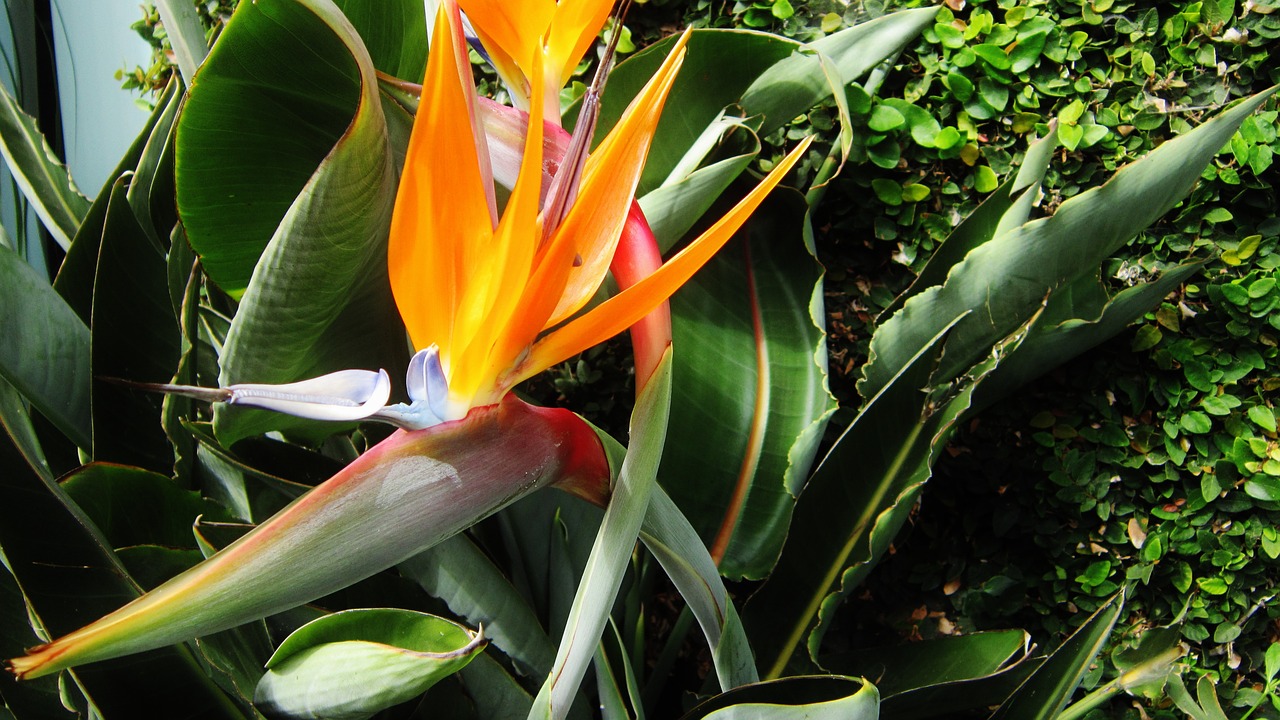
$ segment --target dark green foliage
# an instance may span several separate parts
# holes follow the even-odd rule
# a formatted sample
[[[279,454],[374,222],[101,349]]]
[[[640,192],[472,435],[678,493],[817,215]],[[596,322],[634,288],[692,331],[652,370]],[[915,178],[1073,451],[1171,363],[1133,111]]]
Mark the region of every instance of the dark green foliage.
[[[1251,706],[1278,612],[1270,610],[1280,553],[1280,459],[1276,431],[1280,325],[1280,222],[1275,219],[1275,103],[1246,122],[1185,203],[1102,267],[1104,281],[1118,290],[1189,257],[1211,256],[1203,271],[1132,331],[986,412],[959,436],[925,495],[912,532],[869,582],[874,605],[903,632],[929,635],[954,622],[961,630],[1021,624],[1052,646],[1120,587],[1132,588],[1119,628],[1167,623],[1187,606],[1182,633],[1193,669],[1216,677],[1227,708],[1233,695]],[[853,389],[877,315],[924,264],[940,240],[1017,166],[1030,140],[1056,126],[1061,146],[1047,174],[1042,214],[1170,138],[1200,123],[1209,110],[1280,80],[1275,53],[1280,17],[1276,3],[974,0],[947,4],[922,40],[884,80],[849,89],[847,100],[856,130],[848,167],[828,190],[816,222],[818,254],[826,265],[834,390],[845,406],[858,402]],[[693,3],[687,18],[707,25],[751,25],[769,2],[727,6]],[[838,126],[835,105],[814,109],[768,139],[777,142],[816,131],[834,141]],[[808,40],[833,23],[818,2],[770,25],[775,30]],[[846,15],[858,16],[922,3],[855,3]],[[913,608],[926,606],[939,616],[911,621]]]

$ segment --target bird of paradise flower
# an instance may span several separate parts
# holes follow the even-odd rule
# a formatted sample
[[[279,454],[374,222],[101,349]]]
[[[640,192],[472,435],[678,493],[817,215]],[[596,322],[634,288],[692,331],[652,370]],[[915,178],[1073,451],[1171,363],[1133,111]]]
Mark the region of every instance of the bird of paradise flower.
[[[656,125],[685,53],[686,34],[594,152],[586,154],[594,118],[589,112],[560,159],[544,156],[545,109],[608,15],[608,5],[597,0],[515,3],[531,15],[515,24],[507,5],[488,0],[465,0],[462,5],[509,82],[528,83],[528,118],[519,173],[505,206],[499,214],[457,4],[445,0],[437,16],[423,91],[393,214],[388,255],[392,291],[415,350],[406,385],[410,402],[386,406],[391,386],[385,372],[350,370],[290,385],[238,385],[217,389],[171,388],[201,397],[323,419],[381,419],[404,428],[218,554],[117,611],[8,663],[18,677],[40,677],[69,667],[181,642],[298,605],[379,572],[481,520],[527,492],[549,484],[608,483],[608,465],[595,433],[572,412],[529,406],[509,394],[514,385],[632,326],[660,306],[727,241],[802,155],[809,142],[802,142],[746,197],[679,253],[598,306],[582,312],[614,263],[624,227],[636,227],[632,199]],[[548,160],[560,166],[548,189],[543,182]],[[635,254],[657,258],[651,241]],[[287,569],[289,583],[267,581]]]

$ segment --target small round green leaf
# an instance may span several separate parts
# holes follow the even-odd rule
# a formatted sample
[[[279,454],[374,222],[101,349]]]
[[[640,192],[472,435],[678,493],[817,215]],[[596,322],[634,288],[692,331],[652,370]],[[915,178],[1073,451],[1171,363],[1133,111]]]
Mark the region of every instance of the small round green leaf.
[[[903,126],[906,121],[902,113],[892,107],[885,105],[879,105],[874,108],[868,121],[868,125],[873,131],[880,132],[887,132]]]

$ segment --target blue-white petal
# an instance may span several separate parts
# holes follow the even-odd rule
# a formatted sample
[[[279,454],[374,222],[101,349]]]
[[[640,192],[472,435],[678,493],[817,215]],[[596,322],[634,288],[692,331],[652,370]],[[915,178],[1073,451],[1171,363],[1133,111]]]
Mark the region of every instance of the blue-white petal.
[[[376,372],[364,370],[344,370],[307,380],[283,385],[251,384],[236,384],[225,388],[231,395],[223,401],[229,404],[260,408],[311,419],[335,421],[351,421],[369,417],[385,406],[390,396],[391,386],[388,374],[383,370]]]

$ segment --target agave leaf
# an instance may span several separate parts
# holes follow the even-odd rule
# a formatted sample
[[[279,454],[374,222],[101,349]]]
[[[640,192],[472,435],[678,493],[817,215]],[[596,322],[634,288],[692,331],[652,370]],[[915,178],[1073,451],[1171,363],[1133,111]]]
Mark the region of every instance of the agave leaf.
[[[386,278],[386,237],[397,183],[374,68],[355,29],[329,0],[265,1],[241,5],[207,60],[179,124],[178,201],[193,247],[200,253],[207,272],[229,292],[245,291],[222,352],[220,384],[253,383],[282,384],[347,368],[387,368],[398,375],[406,360],[404,336]],[[325,434],[335,429],[285,415],[221,405],[215,411],[215,430],[223,444],[270,430],[308,427]],[[287,142],[312,143],[326,153],[306,168],[305,184],[269,184],[261,164]],[[243,114],[260,114],[263,97],[291,96],[290,83],[327,88],[330,95],[306,95],[323,106],[298,129],[298,117],[257,118],[262,126],[248,121]],[[245,195],[252,208],[227,207],[227,194]],[[328,122],[345,129],[338,135],[307,126]],[[253,180],[255,191],[241,194],[232,184]],[[244,243],[227,242],[238,232],[246,233]],[[300,169],[302,162],[290,159],[283,167]],[[232,144],[212,127],[238,138]],[[273,70],[264,76],[256,71],[263,66]],[[208,153],[218,156],[211,167]]]
[[[914,296],[873,335],[870,359],[858,388],[865,398],[875,395],[960,309],[975,309],[956,328],[948,340],[938,379],[952,379],[967,369],[998,340],[1012,332],[1036,311],[1048,294],[1095,270],[1102,260],[1165,213],[1187,193],[1208,161],[1223,147],[1246,117],[1275,92],[1274,88],[1243,101],[1195,129],[1161,145],[1144,158],[1118,171],[1107,183],[1066,200],[1052,216],[1024,224],[970,251],[962,262],[952,268],[945,283]]]
[[[1204,266],[1202,261],[1192,261],[1166,270],[1153,281],[1122,290],[1110,299],[1103,294],[1105,305],[1092,313],[1071,306],[1071,294],[1060,291],[1051,295],[1046,311],[1033,326],[1018,351],[1007,357],[976,393],[971,414],[989,406],[1045,372],[1098,345],[1117,334],[1153,307]],[[1088,285],[1099,290],[1097,277],[1081,278]]]
[[[935,251],[910,286],[882,311],[879,317],[881,321],[890,317],[909,299],[923,290],[943,283],[949,271],[973,249],[1010,229],[1026,222],[1057,143],[1057,133],[1051,132],[1030,146],[1015,176],[1005,181],[968,216],[961,222]]]
[[[881,692],[881,716],[894,720],[916,720],[933,717],[954,717],[959,713],[996,705],[1005,698],[1038,667],[1039,660],[1030,657],[1029,635],[1020,629],[977,633],[861,650],[842,655],[822,658],[822,665],[839,674],[868,677]]]
[[[773,574],[749,601],[743,614],[767,679],[780,677],[807,636],[811,655],[816,656],[818,644],[830,618],[841,601],[857,585],[886,549],[907,515],[923,483],[930,477],[933,460],[968,404],[974,386],[980,375],[949,398],[930,397],[930,379],[946,333],[946,328],[911,361],[892,383],[864,407],[814,472],[797,506],[789,535]]]
[[[1040,666],[999,708],[992,716],[990,720],[1050,720],[1058,715],[1108,638],[1123,606],[1123,598],[1118,594],[1106,602],[1058,648]]]
[[[268,661],[266,673],[258,685],[254,704],[268,715],[304,719],[363,718],[418,696],[439,681],[466,666],[484,647],[483,633],[474,633],[451,621],[423,613],[394,609],[366,609],[335,613],[313,621],[291,634]]]
[[[5,328],[6,339],[0,346],[0,376],[81,449],[91,447],[89,396],[90,392],[90,343],[89,330],[71,308],[36,271],[11,250],[0,247],[0,326]]]
[[[529,718],[562,718],[567,714],[603,631],[633,550],[649,505],[665,438],[670,405],[671,353],[669,349],[638,395],[630,430],[631,442],[614,486],[611,497],[575,597],[553,667],[534,702]]]
[[[34,118],[24,112],[6,88],[0,87],[0,151],[16,183],[56,242],[66,251],[90,205],[89,200],[83,196],[73,182],[67,169],[56,156],[39,130]]]

